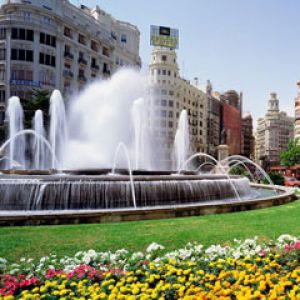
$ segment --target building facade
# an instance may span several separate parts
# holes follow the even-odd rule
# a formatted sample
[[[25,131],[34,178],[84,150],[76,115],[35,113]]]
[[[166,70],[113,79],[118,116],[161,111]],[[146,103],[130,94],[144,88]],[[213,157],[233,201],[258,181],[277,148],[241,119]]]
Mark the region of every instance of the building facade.
[[[228,147],[229,155],[236,155],[241,154],[242,150],[242,94],[239,95],[235,90],[230,90],[220,95],[221,105],[222,105],[221,124],[221,144],[226,144]]]
[[[295,100],[295,118],[294,135],[295,139],[299,139],[299,144],[300,142],[300,80],[297,84],[298,88],[298,94]]]
[[[122,66],[140,66],[139,45],[140,33],[136,26],[117,20],[98,7],[91,9],[84,6],[76,7],[67,0],[5,0],[0,9],[0,96],[1,116],[0,120],[3,124],[3,119],[6,102],[9,97],[16,95],[21,98],[30,98],[33,88],[51,90],[58,89],[65,94],[79,90],[87,83],[96,78],[105,78],[109,76],[118,68]]]
[[[276,93],[271,93],[270,98],[268,102],[268,109],[266,114],[264,118],[259,118],[257,122],[257,128],[255,136],[255,160],[263,166],[267,168],[271,166],[278,165],[280,161],[280,153],[286,150],[289,141],[293,139],[294,133],[294,118],[287,115],[286,112],[279,111],[279,101],[277,97]]]
[[[207,136],[206,119],[207,121],[206,94],[198,87],[196,79],[193,83],[180,77],[176,54],[175,50],[171,50],[163,48],[153,48],[151,56],[151,60],[149,67],[150,78],[155,88],[155,99],[153,105],[154,117],[152,118],[155,135],[162,138],[165,142],[166,147],[161,151],[165,151],[164,155],[167,167],[172,167],[170,164],[174,148],[174,141],[180,113],[184,109],[188,112],[191,153],[207,151]]]
[[[254,158],[254,145],[253,126],[253,121],[252,117],[250,113],[248,113],[244,115],[242,119],[242,149],[241,153],[242,155],[251,159]]]
[[[217,148],[221,142],[221,120],[222,106],[219,97],[213,93],[213,90],[211,82],[208,79],[206,87],[207,109],[207,153],[217,158]]]

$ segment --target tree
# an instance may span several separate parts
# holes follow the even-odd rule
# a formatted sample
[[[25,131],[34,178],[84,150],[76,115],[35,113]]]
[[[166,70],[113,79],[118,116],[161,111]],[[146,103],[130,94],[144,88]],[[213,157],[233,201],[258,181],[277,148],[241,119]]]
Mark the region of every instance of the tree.
[[[285,179],[284,181],[284,176],[278,172],[271,171],[273,172],[268,173],[269,176],[272,181],[275,185],[284,185]],[[265,184],[269,184],[269,183],[265,178],[263,182]]]
[[[281,165],[286,167],[290,167],[296,164],[299,164],[300,162],[300,146],[298,145],[299,141],[298,137],[297,139],[292,140],[288,143],[288,147],[286,151],[281,152],[280,157],[280,163]]]
[[[243,167],[240,165],[232,167],[229,173],[231,175],[237,175],[247,177],[250,179],[251,179],[251,176],[248,170],[247,170]]]
[[[45,126],[47,126],[49,106],[50,96],[50,94],[48,90],[36,89],[34,89],[32,98],[28,99],[24,99],[22,102],[23,107],[25,116],[25,126],[26,128],[30,128],[32,124],[32,120],[34,116],[35,111],[39,109],[43,111],[44,118],[45,122]]]

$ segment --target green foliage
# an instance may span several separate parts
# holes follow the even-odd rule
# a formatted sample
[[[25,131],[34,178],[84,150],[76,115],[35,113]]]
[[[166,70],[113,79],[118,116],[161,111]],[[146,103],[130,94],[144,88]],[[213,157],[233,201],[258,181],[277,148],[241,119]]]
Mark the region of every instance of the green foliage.
[[[281,165],[286,167],[290,167],[296,164],[300,164],[300,146],[298,145],[299,141],[298,137],[297,139],[292,140],[288,143],[288,147],[286,151],[281,152],[280,157],[280,163]]]
[[[245,168],[240,165],[234,167],[230,170],[229,174],[232,175],[237,175],[247,177],[250,179],[251,179],[251,177],[249,171],[245,169]]]
[[[31,123],[34,116],[35,111],[39,109],[43,111],[44,119],[47,123],[48,117],[47,119],[49,109],[49,105],[50,95],[49,91],[45,90],[38,89],[34,89],[32,98],[28,99],[24,99],[22,102],[23,107],[25,116],[25,125],[26,129],[31,127]]]
[[[269,176],[275,185],[284,185],[284,176],[278,172],[273,171],[267,174],[269,175]],[[265,178],[263,182],[265,184],[269,184],[269,183]]]

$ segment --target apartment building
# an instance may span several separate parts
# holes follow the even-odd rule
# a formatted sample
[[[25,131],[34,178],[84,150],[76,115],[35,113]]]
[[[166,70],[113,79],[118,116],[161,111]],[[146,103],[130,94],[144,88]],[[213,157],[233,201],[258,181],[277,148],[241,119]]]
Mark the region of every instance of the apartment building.
[[[229,155],[237,155],[242,153],[242,93],[238,94],[235,90],[230,90],[220,95],[220,99],[222,107],[221,120],[221,144],[226,144],[228,147]]]
[[[121,66],[133,66],[140,67],[141,61],[139,54],[139,47],[140,33],[137,27],[129,23],[118,20],[98,7],[91,9],[85,6],[76,7],[67,0],[5,0],[0,9],[0,125],[4,119],[4,113],[7,99],[11,96],[18,95],[21,99],[30,97],[34,88],[52,90],[56,88],[67,94],[79,90],[87,83],[97,78],[107,78]]]
[[[267,167],[279,164],[280,160],[280,153],[286,150],[288,143],[294,136],[294,125],[295,119],[287,115],[287,113],[279,110],[279,101],[276,93],[271,93],[270,98],[268,102],[268,109],[266,114],[264,118],[259,118],[257,123],[257,127],[255,137],[255,157],[256,161]]]
[[[253,126],[253,121],[252,117],[250,113],[247,113],[243,116],[242,121],[242,142],[241,153],[242,155],[252,159],[254,156],[254,145]]]
[[[297,84],[298,88],[298,94],[295,100],[295,116],[294,133],[294,137],[298,139],[300,144],[300,80]]]
[[[217,158],[217,148],[221,142],[221,121],[222,105],[219,98],[219,95],[213,92],[213,88],[211,83],[208,79],[206,86],[207,109],[207,153]]]
[[[191,153],[207,151],[207,132],[206,123],[207,119],[206,98],[206,94],[198,87],[197,80],[191,82],[180,77],[177,61],[177,56],[175,50],[158,47],[152,49],[151,60],[149,67],[150,78],[155,87],[155,98],[152,110],[154,111],[152,119],[155,136],[165,142],[164,153],[166,167],[170,167],[170,163],[174,148],[174,140],[180,113],[184,108],[188,112]]]

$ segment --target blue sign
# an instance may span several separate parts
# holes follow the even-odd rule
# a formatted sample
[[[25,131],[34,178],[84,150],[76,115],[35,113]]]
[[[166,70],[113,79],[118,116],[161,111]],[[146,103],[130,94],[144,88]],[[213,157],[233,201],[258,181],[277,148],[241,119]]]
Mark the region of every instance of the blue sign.
[[[13,85],[17,85],[30,86],[40,88],[42,87],[41,83],[39,80],[38,82],[29,80],[12,80],[9,82]]]

